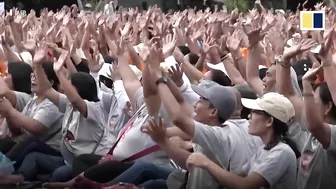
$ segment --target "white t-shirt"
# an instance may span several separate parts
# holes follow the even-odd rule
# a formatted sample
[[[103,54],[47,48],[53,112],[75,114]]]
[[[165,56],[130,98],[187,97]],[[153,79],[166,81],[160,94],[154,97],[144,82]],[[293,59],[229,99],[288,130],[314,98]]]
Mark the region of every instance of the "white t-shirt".
[[[118,142],[113,151],[113,155],[115,159],[120,161],[130,157],[146,149],[156,145],[156,143],[146,134],[141,131],[143,126],[146,122],[149,116],[144,100],[143,92],[143,88],[140,88],[136,93],[135,98],[135,102],[132,110],[135,113],[129,121],[130,122],[134,122],[132,127],[129,128]],[[159,150],[145,156],[139,159],[157,163],[162,164],[169,164],[170,160],[165,152],[161,150]],[[168,118],[167,113],[161,108],[159,112],[165,121],[165,125],[168,127],[172,125]],[[118,137],[119,138],[123,132],[122,129]],[[127,126],[124,126],[124,130],[128,128]]]

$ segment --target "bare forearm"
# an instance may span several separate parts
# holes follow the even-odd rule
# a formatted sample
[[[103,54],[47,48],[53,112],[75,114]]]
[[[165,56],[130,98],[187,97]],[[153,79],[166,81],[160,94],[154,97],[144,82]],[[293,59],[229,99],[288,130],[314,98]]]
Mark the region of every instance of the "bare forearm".
[[[180,106],[166,84],[159,84],[158,86],[158,90],[163,103],[166,110],[170,118],[173,122],[177,120],[181,115],[181,108]]]
[[[159,144],[160,148],[167,153],[169,157],[175,161],[179,166],[185,169],[186,169],[186,161],[189,156],[192,153],[188,151],[179,147],[179,146],[174,145],[169,139],[166,139],[164,142]]]
[[[219,166],[210,160],[209,161],[206,166],[206,169],[223,185],[228,187],[229,188],[242,189],[246,187],[244,186],[246,182],[244,181],[244,177],[241,177],[237,175],[231,173],[223,169]]]
[[[205,62],[206,54],[201,54],[195,66],[198,70],[202,72],[204,68]]]
[[[36,120],[33,119],[24,115],[20,112],[16,110],[13,108],[6,117],[9,123],[10,122],[12,126],[18,129],[22,128],[23,129],[27,130],[30,133],[37,136],[41,134],[41,130],[39,130],[36,126]]]
[[[277,64],[276,67],[276,80],[279,82],[276,82],[278,92],[281,94],[282,94],[287,97],[290,97],[295,95],[295,94],[291,79],[291,73],[290,75],[291,70],[289,61],[288,60],[284,60],[283,65]],[[287,65],[289,66],[286,66]]]

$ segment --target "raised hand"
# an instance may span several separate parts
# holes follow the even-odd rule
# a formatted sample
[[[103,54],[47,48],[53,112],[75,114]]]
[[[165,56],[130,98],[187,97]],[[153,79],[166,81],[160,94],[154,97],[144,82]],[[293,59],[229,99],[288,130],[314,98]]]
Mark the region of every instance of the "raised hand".
[[[235,52],[239,51],[242,40],[242,39],[238,34],[237,36],[237,32],[235,31],[232,36],[229,37],[226,42],[227,43],[227,47],[231,50],[229,51]]]
[[[189,170],[193,168],[193,167],[206,168],[207,164],[212,160],[210,160],[203,154],[199,152],[194,153],[190,154],[186,161],[187,168],[189,169]]]
[[[256,28],[249,31],[248,31],[244,25],[243,26],[244,31],[248,37],[249,43],[249,47],[253,47],[259,43],[263,38],[265,34],[263,35],[261,35],[261,27]]]
[[[299,42],[300,43],[289,48],[284,52],[283,59],[287,61],[288,61],[292,58],[310,49],[316,45],[316,42],[310,39],[304,39]]]
[[[183,84],[183,80],[182,78],[183,74],[182,67],[181,69],[180,65],[176,64],[176,68],[175,66],[171,66],[168,72],[169,72],[169,75],[173,82],[179,87],[181,87]]]
[[[217,47],[219,46],[215,43],[215,39],[210,37],[211,36],[204,36],[204,40],[202,44],[201,49],[200,48],[201,53],[206,55],[208,52]]]
[[[54,58],[54,61],[53,68],[56,73],[60,73],[62,70],[64,65],[69,53],[68,52],[68,51],[63,50],[61,54],[58,59]]]
[[[43,63],[43,62],[46,58],[46,57],[48,50],[46,43],[45,45],[41,45],[41,48],[35,52],[33,59],[34,64],[39,64]]]
[[[23,46],[27,51],[31,53],[35,52],[36,48],[36,40],[32,39],[30,39],[26,41],[27,42],[23,44]]]
[[[122,30],[121,28],[120,31],[122,37],[123,37],[127,36],[130,32],[131,27],[131,23],[129,22],[127,22]]]
[[[304,11],[308,9],[307,8],[308,0],[306,0],[302,5]]]
[[[316,80],[317,76],[322,69],[322,66],[320,66],[316,68],[309,69],[302,78],[302,81],[306,81],[312,83]]]
[[[144,129],[143,127],[142,131],[151,137],[153,141],[159,144],[163,142],[167,139],[166,134],[166,128],[164,124],[163,119],[160,115],[158,118],[152,117],[152,118],[148,120],[147,124],[145,124]]]
[[[177,37],[175,35],[169,34],[163,39],[163,45],[162,52],[165,58],[171,56],[173,53],[177,43]]]

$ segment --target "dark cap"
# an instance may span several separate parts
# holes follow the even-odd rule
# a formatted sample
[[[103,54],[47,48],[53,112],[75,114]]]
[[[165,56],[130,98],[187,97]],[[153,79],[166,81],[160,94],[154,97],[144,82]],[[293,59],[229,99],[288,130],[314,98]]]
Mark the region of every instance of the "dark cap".
[[[195,93],[196,93],[201,97],[210,101],[211,104],[219,111],[219,115],[223,120],[227,120],[234,112],[236,109],[237,105],[237,101],[235,96],[232,91],[231,87],[226,87],[216,84],[206,89],[206,88],[201,87],[194,85],[191,86]]]
[[[312,62],[310,60],[302,59],[300,60],[299,60],[292,66],[298,76],[303,75],[312,67]]]

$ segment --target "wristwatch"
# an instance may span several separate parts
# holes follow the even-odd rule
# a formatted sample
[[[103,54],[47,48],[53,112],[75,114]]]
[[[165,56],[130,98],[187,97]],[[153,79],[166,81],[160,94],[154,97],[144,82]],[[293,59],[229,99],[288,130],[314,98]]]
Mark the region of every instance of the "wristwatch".
[[[282,60],[283,56],[281,55],[279,55],[275,57],[275,63],[278,64],[282,64],[283,62],[283,58]]]
[[[168,78],[164,76],[156,80],[156,85],[159,85],[161,83],[167,84],[168,82]]]

